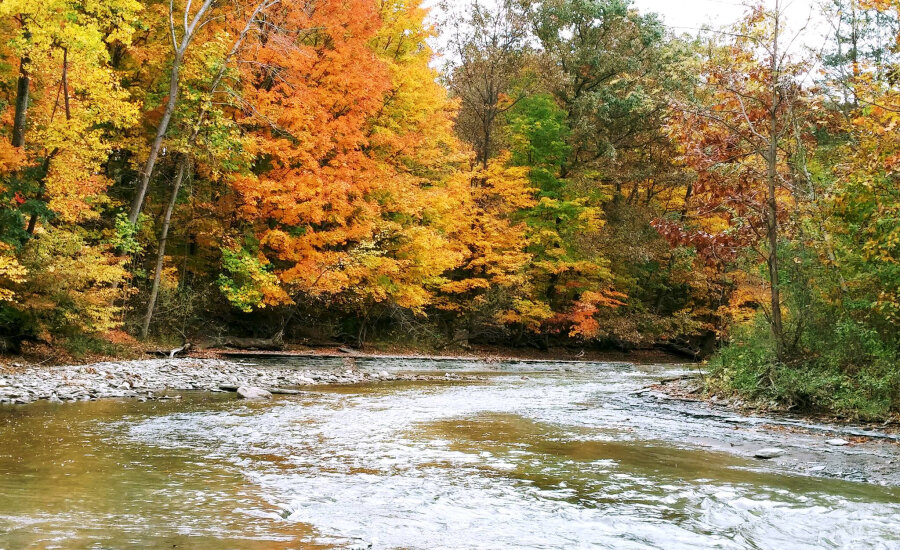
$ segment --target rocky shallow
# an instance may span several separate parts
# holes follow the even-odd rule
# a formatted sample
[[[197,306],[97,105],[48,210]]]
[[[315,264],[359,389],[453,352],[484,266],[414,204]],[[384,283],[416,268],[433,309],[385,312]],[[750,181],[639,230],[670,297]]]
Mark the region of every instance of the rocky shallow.
[[[393,374],[383,371],[376,373],[356,370],[351,363],[345,370],[315,371],[284,367],[265,367],[225,360],[183,358],[94,363],[89,365],[47,367],[29,366],[0,373],[0,404],[24,404],[43,399],[54,401],[84,401],[103,398],[166,398],[159,393],[169,390],[233,391],[242,386],[251,386],[279,393],[289,393],[289,388],[319,384],[352,384],[383,380],[440,378]]]

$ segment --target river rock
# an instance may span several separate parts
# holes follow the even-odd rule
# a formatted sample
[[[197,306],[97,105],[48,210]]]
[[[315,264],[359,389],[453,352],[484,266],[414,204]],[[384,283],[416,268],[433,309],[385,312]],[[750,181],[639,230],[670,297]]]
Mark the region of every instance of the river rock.
[[[849,441],[846,440],[841,438],[833,438],[835,439],[830,439],[825,442],[829,445],[836,446],[843,446],[848,445]]]
[[[269,391],[253,386],[241,386],[237,389],[237,393],[241,398],[248,399],[269,399],[273,396]]]
[[[769,448],[763,448],[758,450],[754,452],[753,457],[761,459],[769,459],[781,456],[786,452],[783,449],[773,447]]]

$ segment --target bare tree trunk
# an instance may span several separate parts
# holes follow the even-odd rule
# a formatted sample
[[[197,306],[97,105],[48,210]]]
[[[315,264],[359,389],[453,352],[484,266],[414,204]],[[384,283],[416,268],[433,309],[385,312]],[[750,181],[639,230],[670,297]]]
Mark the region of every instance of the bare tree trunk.
[[[132,224],[136,223],[142,209],[148,186],[164,139],[176,105],[179,90],[180,69],[184,51],[176,50],[170,77],[170,84],[166,107],[157,129],[156,135],[152,144],[148,158],[141,173],[141,178],[138,184],[129,215],[129,220]]]
[[[693,182],[688,182],[686,186],[683,205],[680,214],[680,218],[683,222],[687,216],[687,213],[689,208],[690,202],[693,192]]]
[[[165,213],[157,253],[157,258],[152,287],[141,329],[141,338],[146,339],[148,332],[158,295],[164,261],[167,238],[172,214],[174,210],[178,195],[185,173],[187,164],[186,160],[182,160],[179,164],[178,172],[174,181],[170,200]]]
[[[129,216],[129,222],[135,224],[142,209],[151,177],[170,122],[175,109],[179,93],[180,83],[180,69],[189,45],[196,32],[211,19],[205,19],[207,13],[213,5],[214,0],[205,0],[189,23],[191,1],[185,5],[183,31],[181,42],[177,43],[174,19],[173,4],[170,2],[169,21],[171,39],[174,53],[173,62],[170,74],[170,83],[166,106],[155,135],[148,158],[141,173],[141,177],[136,190]]]
[[[492,123],[493,117],[487,114],[483,127],[483,149],[480,155],[480,163],[483,169],[487,169],[490,158],[491,143],[492,135]]]
[[[779,104],[781,98],[778,59],[778,41],[780,29],[780,17],[779,6],[776,1],[772,54],[770,69],[772,81],[772,97],[769,115],[769,129],[768,150],[766,155],[768,192],[766,214],[767,236],[769,250],[767,260],[770,282],[771,327],[775,341],[777,360],[782,361],[784,352],[783,329],[780,290],[778,256],[778,236],[777,203],[776,195],[777,183],[778,137],[777,120]]]
[[[155,162],[178,96],[178,83],[180,62],[195,27],[186,27],[186,38],[180,47],[176,47],[176,59],[173,65],[169,94],[170,100],[160,124],[155,141],[143,173],[140,187],[136,196],[129,219],[134,224],[140,212]],[[168,231],[180,188],[187,168],[188,158],[184,157],[180,162],[169,203],[166,210],[158,246],[156,266],[151,291],[141,329],[141,337],[146,339],[158,296]],[[223,64],[214,78],[210,90],[210,95],[215,92],[224,75],[227,64],[237,53],[260,12],[269,7],[278,4],[281,0],[263,0],[257,4],[245,26],[225,58]],[[204,107],[198,115],[197,123],[188,140],[188,145],[193,146],[198,136],[207,111]],[[211,0],[207,0],[195,19],[195,23],[206,9],[211,5]],[[174,46],[174,29],[172,31]]]
[[[780,293],[778,256],[778,232],[776,190],[775,181],[776,175],[775,166],[777,157],[776,142],[773,135],[769,149],[768,174],[767,221],[767,232],[769,252],[767,260],[770,282],[771,322],[771,326],[775,340],[777,358],[781,361],[783,353],[783,328]]]

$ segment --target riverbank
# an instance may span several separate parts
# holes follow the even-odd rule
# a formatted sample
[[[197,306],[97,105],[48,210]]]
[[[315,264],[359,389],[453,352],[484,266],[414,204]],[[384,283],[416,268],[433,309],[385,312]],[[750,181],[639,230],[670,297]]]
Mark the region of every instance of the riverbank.
[[[111,361],[80,365],[55,366],[27,365],[0,367],[0,404],[25,404],[40,400],[60,402],[85,401],[107,398],[169,399],[175,397],[162,394],[168,391],[233,391],[242,386],[258,387],[274,393],[289,393],[298,387],[325,384],[356,384],[367,382],[402,380],[427,380],[441,377],[426,375],[360,371],[356,369],[351,358],[347,358],[346,369],[323,371],[274,366],[263,367],[227,360],[211,358],[177,358],[124,361]]]
[[[368,348],[363,350],[343,347],[312,347],[290,346],[284,351],[262,351],[219,348],[190,349],[188,357],[148,359],[151,355],[131,346],[118,355],[87,354],[77,359],[47,346],[33,348],[27,355],[0,357],[0,404],[24,404],[39,400],[74,401],[107,398],[135,398],[144,399],[169,398],[160,394],[165,391],[232,391],[243,384],[276,391],[317,384],[354,384],[382,380],[431,379],[430,375],[395,374],[384,371],[374,373],[356,370],[354,360],[370,358],[440,361],[476,361],[488,364],[516,360],[569,363],[589,361],[644,363],[674,362],[676,358],[662,352],[650,351],[625,353],[561,349],[539,350],[518,348],[486,347],[472,349],[463,354],[453,353],[431,354],[420,349],[397,347]],[[258,360],[270,363],[275,359],[338,359],[346,363],[346,369],[322,371],[281,367],[269,365],[263,368],[244,362]]]
[[[842,433],[847,436],[850,443],[860,443],[872,438],[883,439],[900,444],[900,418],[895,415],[880,421],[865,422],[850,417],[812,411],[803,413],[794,411],[773,401],[769,402],[747,400],[735,395],[725,396],[707,392],[702,375],[698,373],[671,379],[666,379],[646,387],[643,391],[653,393],[659,399],[664,399],[702,406],[724,415],[733,414],[756,417],[768,420],[771,425],[798,431],[807,430],[810,425],[833,425],[832,433]]]

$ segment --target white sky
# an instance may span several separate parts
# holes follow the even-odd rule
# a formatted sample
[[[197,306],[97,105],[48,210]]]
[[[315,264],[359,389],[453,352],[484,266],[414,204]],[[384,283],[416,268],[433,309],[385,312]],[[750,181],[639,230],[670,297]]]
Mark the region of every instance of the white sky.
[[[692,29],[700,27],[705,24],[709,24],[714,27],[724,26],[740,19],[747,10],[745,3],[738,0],[632,0],[633,4],[643,13],[652,11],[661,14],[666,26],[675,27],[675,31],[694,32]],[[807,19],[812,11],[813,17],[817,16],[819,11],[817,0],[782,0],[789,25],[795,26],[802,25]],[[774,7],[774,0],[764,0],[769,7]]]
[[[678,33],[686,33],[695,34],[697,29],[707,24],[714,28],[725,26],[739,20],[747,11],[746,2],[741,0],[631,0],[633,5],[642,13],[655,12],[661,15],[664,23]],[[819,0],[779,0],[787,16],[789,29],[798,29],[812,17],[812,22],[798,42],[814,48],[820,45],[826,32],[816,21],[820,19]],[[462,7],[471,4],[472,0],[450,0],[451,6]],[[425,0],[425,6],[436,6],[439,0]],[[773,8],[776,0],[763,0],[768,7]],[[483,4],[490,5],[494,0],[479,0]],[[434,45],[439,49],[441,41],[439,38]]]

